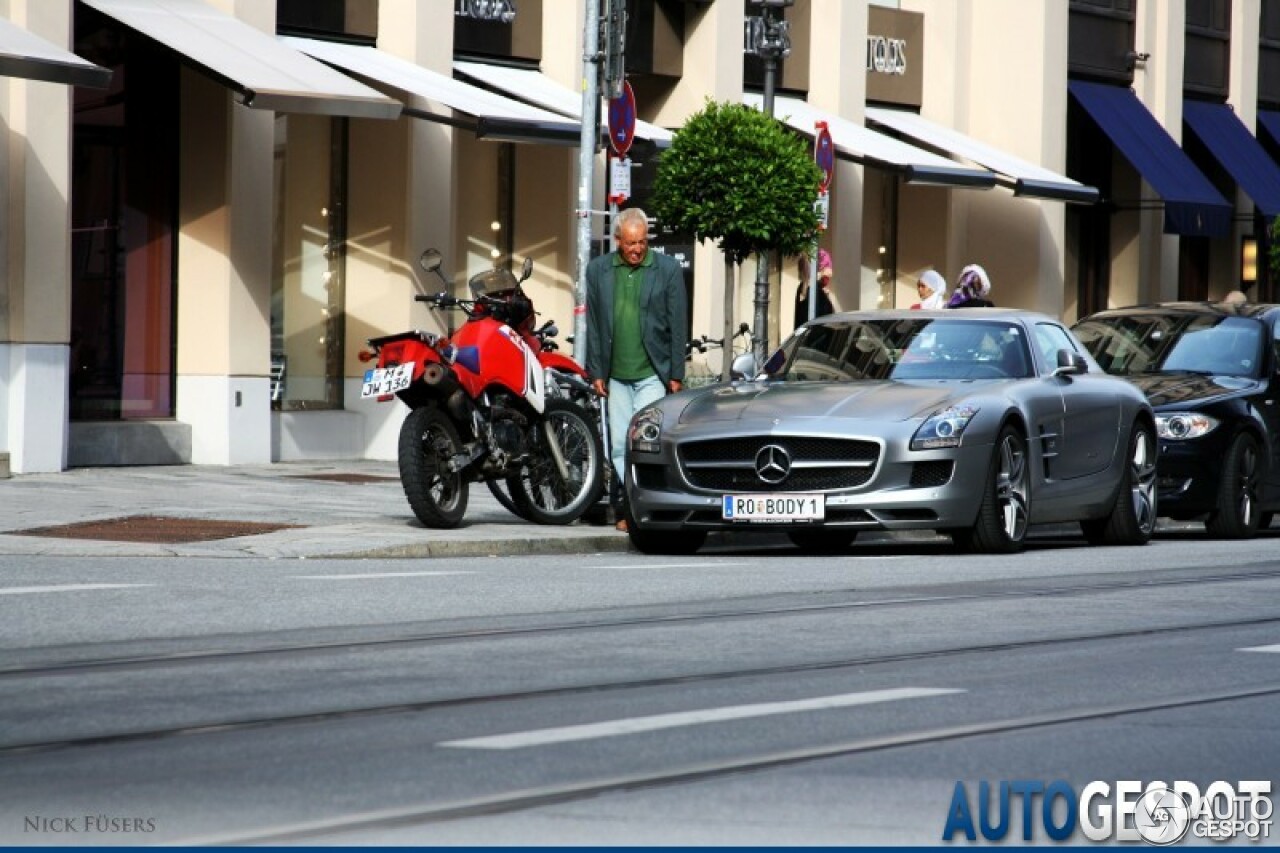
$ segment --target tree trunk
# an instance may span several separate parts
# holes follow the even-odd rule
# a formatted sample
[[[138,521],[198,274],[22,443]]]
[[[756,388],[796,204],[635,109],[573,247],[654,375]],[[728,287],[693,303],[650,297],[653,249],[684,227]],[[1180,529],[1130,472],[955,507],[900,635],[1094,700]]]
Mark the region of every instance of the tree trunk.
[[[733,262],[729,254],[725,252],[724,301],[724,314],[722,360],[721,381],[730,381],[730,368],[733,357],[733,336],[736,329],[735,318],[736,275],[738,267]]]

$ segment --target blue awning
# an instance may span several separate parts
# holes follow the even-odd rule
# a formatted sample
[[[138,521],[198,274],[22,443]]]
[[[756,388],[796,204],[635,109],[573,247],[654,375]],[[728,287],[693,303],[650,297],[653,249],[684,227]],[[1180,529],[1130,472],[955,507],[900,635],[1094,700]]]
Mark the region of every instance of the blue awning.
[[[1280,112],[1275,111],[1259,110],[1258,115],[1258,125],[1266,130],[1276,145],[1280,145]]]
[[[1184,122],[1206,147],[1267,218],[1280,215],[1280,168],[1263,149],[1258,141],[1228,105],[1193,101],[1186,101],[1183,107]]]
[[[1192,162],[1168,133],[1129,89],[1075,80],[1070,80],[1069,91],[1134,167],[1161,197],[1165,206],[1165,232],[1191,236],[1224,236],[1229,233],[1234,209]]]

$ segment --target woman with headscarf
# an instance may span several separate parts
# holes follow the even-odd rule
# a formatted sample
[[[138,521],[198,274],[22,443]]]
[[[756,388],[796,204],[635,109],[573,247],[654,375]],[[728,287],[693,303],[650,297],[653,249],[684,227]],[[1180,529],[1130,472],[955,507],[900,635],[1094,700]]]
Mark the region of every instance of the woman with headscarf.
[[[921,301],[911,306],[912,309],[940,309],[946,305],[946,283],[941,274],[934,270],[928,269],[921,274],[917,283],[917,290]]]
[[[994,307],[994,303],[987,298],[991,290],[991,282],[985,270],[980,265],[971,264],[963,268],[957,281],[955,290],[947,303],[946,308]]]
[[[834,313],[834,306],[830,293],[830,289],[833,273],[831,255],[824,249],[818,249],[818,270],[817,274],[818,296],[815,318]],[[798,327],[809,321],[809,280],[807,255],[799,258],[798,272],[800,280],[795,301],[795,326]]]

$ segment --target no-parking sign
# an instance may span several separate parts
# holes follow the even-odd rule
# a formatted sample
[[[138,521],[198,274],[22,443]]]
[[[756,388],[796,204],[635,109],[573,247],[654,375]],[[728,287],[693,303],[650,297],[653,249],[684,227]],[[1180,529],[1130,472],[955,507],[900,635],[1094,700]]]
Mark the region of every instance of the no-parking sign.
[[[834,163],[835,157],[834,144],[826,122],[815,122],[816,131],[814,146],[814,160],[823,173],[823,179],[819,189],[825,193],[830,187],[834,173]]]

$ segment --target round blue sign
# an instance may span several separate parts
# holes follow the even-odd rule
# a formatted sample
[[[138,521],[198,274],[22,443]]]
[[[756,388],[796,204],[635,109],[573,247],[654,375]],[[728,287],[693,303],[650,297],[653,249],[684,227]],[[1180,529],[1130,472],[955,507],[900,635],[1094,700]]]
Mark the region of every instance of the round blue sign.
[[[815,139],[814,159],[823,174],[823,179],[820,189],[824,192],[828,190],[833,179],[835,154],[833,141],[830,132],[824,122],[819,126]]]
[[[610,145],[619,156],[625,156],[629,150],[634,139],[636,120],[636,107],[634,94],[629,82],[624,80],[621,97],[609,100],[608,117],[608,126]]]

